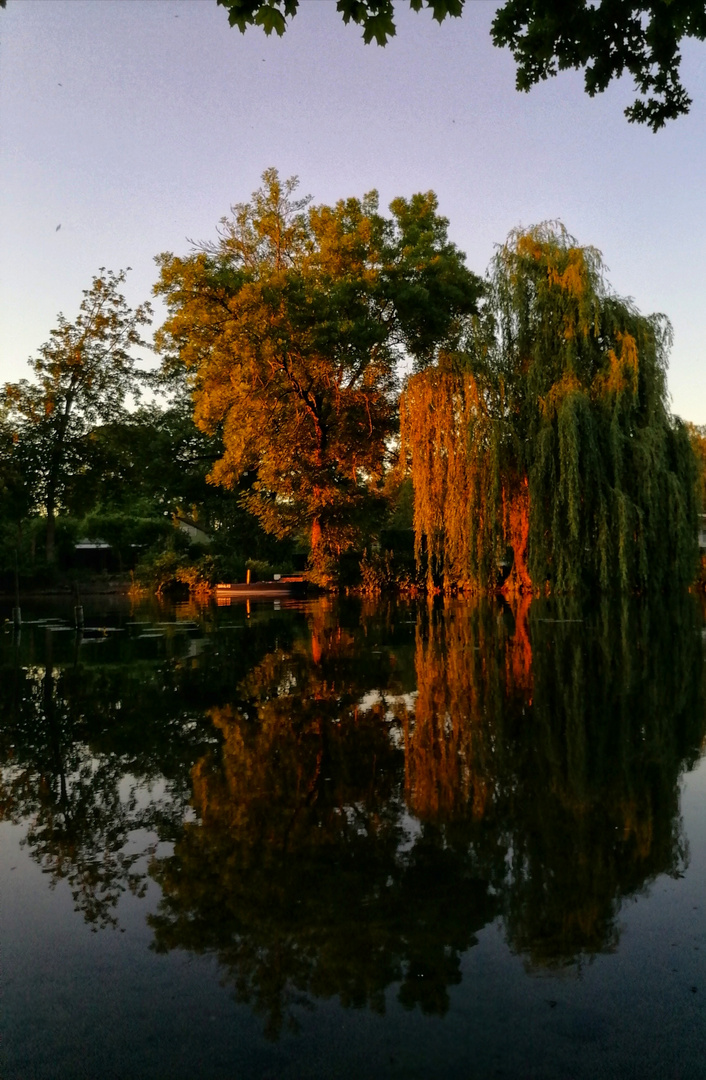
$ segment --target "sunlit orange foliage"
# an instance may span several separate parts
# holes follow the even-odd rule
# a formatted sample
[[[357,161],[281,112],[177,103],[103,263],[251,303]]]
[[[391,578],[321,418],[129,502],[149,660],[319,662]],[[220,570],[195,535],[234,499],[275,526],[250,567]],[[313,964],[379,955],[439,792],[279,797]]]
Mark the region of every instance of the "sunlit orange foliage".
[[[377,192],[329,206],[312,206],[309,199],[294,199],[297,180],[281,181],[275,169],[268,169],[249,203],[236,205],[220,225],[218,240],[186,258],[162,254],[157,292],[165,297],[170,314],[155,338],[167,365],[186,368],[193,394],[197,426],[222,436],[223,450],[207,479],[226,488],[237,488],[244,476],[252,478],[241,499],[267,532],[280,536],[308,534],[311,541],[311,570],[320,584],[331,580],[337,556],[360,540],[383,509],[381,491],[397,422],[398,364],[404,360],[431,363],[445,344],[458,338],[457,324],[475,307],[482,286],[446,235],[448,222],[437,213],[436,197],[431,192],[393,201],[389,218],[380,213]]]
[[[503,594],[508,597],[531,593],[533,587],[528,568],[529,523],[530,503],[528,480],[525,476],[521,478],[509,478],[503,488],[503,513],[504,535],[507,545],[513,549],[513,563],[511,571],[502,588]]]
[[[469,540],[468,517],[470,486],[465,448],[473,388],[472,377],[460,378],[435,368],[411,378],[402,397],[400,409],[402,454],[409,457],[415,488],[414,514],[415,554],[420,559],[424,542],[428,559],[428,576],[431,583],[434,564],[443,565],[446,578],[463,579],[467,565]]]
[[[637,344],[632,334],[616,332],[616,339],[620,346],[619,358],[613,348],[608,351],[606,368],[599,372],[594,380],[592,391],[596,397],[611,397],[626,391],[635,398],[638,392],[638,383],[639,361]]]
[[[691,582],[696,568],[696,506],[693,458],[683,426],[669,414],[665,375],[672,330],[664,316],[641,316],[630,300],[622,300],[608,289],[599,251],[578,245],[558,222],[546,222],[525,232],[513,231],[492,262],[486,308],[470,326],[462,349],[439,358],[439,368],[418,374],[408,381],[403,406],[403,462],[410,468],[414,487],[417,557],[425,561],[428,587],[496,589],[501,571],[514,562],[503,592],[510,597],[526,591],[572,593],[588,589],[658,589]]]
[[[488,458],[490,449],[483,430],[487,420],[487,409],[475,379],[470,373],[457,374],[434,367],[412,377],[407,384],[400,403],[401,457],[411,472],[414,485],[414,511],[415,553],[418,560],[426,556],[428,588],[443,583],[444,587],[478,586],[480,577],[473,569],[473,555],[480,566],[484,563],[486,535],[502,525],[497,512],[493,477]],[[477,430],[478,437],[471,443],[471,426]]]
[[[562,404],[574,394],[583,392],[584,389],[580,381],[571,370],[562,374],[561,378],[552,384],[545,397],[539,396],[538,402],[542,418],[551,422],[555,419]]]

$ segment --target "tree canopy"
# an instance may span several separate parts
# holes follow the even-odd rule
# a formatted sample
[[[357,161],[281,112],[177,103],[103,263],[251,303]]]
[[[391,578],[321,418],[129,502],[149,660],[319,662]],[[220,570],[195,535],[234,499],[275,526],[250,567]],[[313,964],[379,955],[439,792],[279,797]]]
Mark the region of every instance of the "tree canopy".
[[[325,578],[329,557],[351,546],[381,502],[380,488],[397,420],[398,370],[404,360],[424,367],[458,341],[466,318],[475,310],[482,285],[447,236],[447,221],[439,216],[433,192],[393,201],[389,218],[379,212],[376,192],[329,206],[313,206],[308,198],[295,200],[296,179],[281,182],[275,170],[268,170],[250,203],[236,205],[220,225],[218,239],[183,258],[167,254],[159,256],[160,278],[155,291],[165,297],[170,315],[156,337],[167,367],[182,364],[190,374],[197,423],[206,431],[221,433],[224,451],[210,473],[211,482],[233,489],[245,474],[256,477],[243,501],[267,531],[282,536],[305,532],[310,535],[313,567]]]
[[[687,423],[686,425],[696,460],[698,476],[699,509],[701,513],[706,512],[706,426]]]
[[[80,454],[81,440],[91,426],[122,417],[125,398],[139,386],[133,350],[145,344],[140,337],[140,326],[150,323],[151,309],[147,303],[132,310],[119,290],[126,277],[126,270],[115,273],[101,268],[90,288],[84,291],[78,315],[72,323],[61,313],[47,343],[40,348],[37,357],[29,361],[35,379],[5,384],[3,394],[5,414],[18,454],[25,457],[24,483],[30,493],[28,500],[44,510],[47,521],[46,543],[48,563],[54,559],[55,518],[63,488],[70,473],[70,460]]]
[[[554,0],[505,0],[495,13],[491,33],[495,46],[510,48],[517,65],[516,87],[524,91],[566,68],[584,69],[586,92],[591,96],[604,91],[612,80],[626,73],[632,75],[639,97],[624,111],[631,122],[644,123],[656,131],[668,121],[688,112],[692,102],[680,80],[681,43],[684,38],[706,39],[706,8],[701,0],[573,0],[559,4]],[[229,23],[244,32],[251,24],[281,35],[299,9],[299,0],[216,0],[228,10]],[[354,22],[363,28],[363,41],[385,45],[396,32],[393,0],[337,0],[337,8],[346,24]],[[417,12],[426,7],[440,24],[446,17],[460,17],[466,0],[410,0],[410,8]]]
[[[506,0],[497,9],[491,28],[492,42],[498,47],[509,47],[517,66],[516,89],[525,91],[566,69],[583,70],[585,90],[592,98],[625,73],[631,75],[639,95],[624,111],[629,121],[643,123],[656,132],[669,121],[689,112],[692,101],[680,79],[681,44],[684,39],[706,40],[706,8],[702,0],[562,0]],[[250,25],[281,36],[299,9],[300,0],[215,0],[227,9],[229,23],[244,33]],[[337,0],[336,6],[344,22],[362,26],[364,42],[384,46],[396,33],[394,0]],[[427,8],[437,22],[462,15],[466,0],[409,0],[410,9],[417,12]],[[6,0],[0,0],[0,8],[6,7]]]
[[[527,232],[515,232],[494,258],[485,313],[460,353],[411,378],[403,402],[403,424],[415,488],[415,525],[419,555],[426,544],[429,580],[486,587],[493,583],[510,547],[515,563],[510,587],[521,590],[644,589],[691,582],[695,571],[697,494],[695,461],[686,428],[668,413],[665,369],[672,330],[664,316],[642,316],[630,301],[615,296],[605,284],[600,256],[594,248],[582,247],[560,225],[546,223]]]
[[[639,95],[625,111],[628,121],[647,124],[655,132],[668,121],[688,112],[692,101],[680,80],[680,44],[684,38],[706,39],[706,8],[701,0],[642,0],[638,2],[577,0],[561,4],[548,0],[506,0],[494,18],[492,35],[495,45],[509,47],[517,64],[516,88],[525,91],[564,68],[584,69],[585,88],[590,97],[605,90],[611,81],[626,73],[631,75]]]

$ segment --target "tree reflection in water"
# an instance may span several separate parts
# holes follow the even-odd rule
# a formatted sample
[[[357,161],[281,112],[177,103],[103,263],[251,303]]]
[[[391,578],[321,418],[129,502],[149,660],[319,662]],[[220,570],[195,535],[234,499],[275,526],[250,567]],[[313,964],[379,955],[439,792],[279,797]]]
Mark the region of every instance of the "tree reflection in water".
[[[679,777],[699,755],[704,729],[701,643],[695,615],[688,601],[673,607],[606,603],[587,615],[571,602],[537,601],[514,612],[491,603],[421,608],[416,628],[416,701],[398,694],[393,667],[376,673],[384,693],[371,703],[369,670],[355,635],[338,625],[332,611],[314,613],[310,647],[266,656],[242,685],[244,703],[211,712],[224,741],[193,769],[195,822],[187,823],[171,857],[153,866],[164,895],[154,926],[156,947],[216,951],[239,997],[265,1015],[268,1032],[276,1035],[295,1002],[337,995],[343,1004],[383,1009],[385,987],[400,982],[399,1001],[432,1012],[446,1011],[449,987],[459,980],[461,956],[487,921],[502,914],[510,944],[534,965],[568,964],[616,946],[616,915],[622,898],[643,889],[658,873],[680,873],[686,859],[679,815]]]
[[[669,604],[605,601],[588,613],[572,600],[538,600],[512,614],[480,605],[472,611],[457,607],[430,615],[416,642],[419,691],[416,714],[407,732],[407,787],[410,804],[422,820],[432,818],[457,831],[464,820],[482,819],[506,857],[500,878],[491,875],[493,886],[500,894],[508,941],[534,965],[568,964],[616,946],[616,915],[622,898],[640,891],[659,873],[680,874],[687,858],[679,814],[679,782],[682,771],[695,765],[704,737],[703,657],[698,621],[689,598]]]
[[[5,666],[2,687],[2,816],[29,823],[25,843],[53,878],[68,877],[78,909],[96,926],[111,925],[123,890],[143,891],[148,871],[162,889],[158,910],[149,918],[158,952],[178,948],[215,954],[237,998],[258,1011],[273,1038],[315,999],[337,997],[344,1006],[384,1010],[390,986],[404,1006],[442,1014],[461,975],[461,960],[483,926],[500,917],[510,946],[533,968],[575,964],[617,946],[617,916],[623,898],[645,890],[658,874],[680,874],[688,861],[679,808],[679,778],[700,756],[705,724],[701,616],[688,597],[667,602],[605,601],[588,610],[569,600],[538,600],[515,609],[493,602],[377,607],[321,603],[255,621],[240,638],[214,628],[210,647],[191,659],[177,652],[150,666],[130,659],[114,669],[80,663]],[[144,784],[161,780],[160,796],[144,801]],[[150,837],[136,856],[136,829]],[[168,855],[155,839],[171,842]]]
[[[366,707],[361,701],[369,687],[397,690],[391,657],[361,656],[353,635],[337,623],[333,612],[322,605],[312,613],[311,639],[290,652],[273,652],[262,660],[243,683],[243,703],[212,710],[212,720],[223,736],[222,746],[199,762],[193,772],[196,821],[187,824],[171,858],[157,862],[153,871],[164,893],[159,914],[151,919],[157,947],[216,950],[241,1001],[248,1001],[265,1016],[268,1034],[276,1035],[295,1002],[338,995],[343,1005],[384,1010],[386,986],[401,981],[400,1000],[429,1012],[443,1012],[448,1004],[447,986],[459,980],[460,955],[473,943],[473,933],[494,915],[494,901],[475,872],[473,852],[443,848],[435,829],[418,830],[406,820],[403,789],[404,767],[400,722],[384,693]]]

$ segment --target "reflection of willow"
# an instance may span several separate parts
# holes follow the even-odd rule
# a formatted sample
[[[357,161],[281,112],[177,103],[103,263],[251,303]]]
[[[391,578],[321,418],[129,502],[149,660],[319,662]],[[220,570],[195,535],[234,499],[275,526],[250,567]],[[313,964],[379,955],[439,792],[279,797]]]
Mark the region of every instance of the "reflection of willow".
[[[195,821],[186,824],[171,858],[155,861],[153,872],[164,893],[158,914],[150,919],[157,949],[183,948],[216,952],[240,1000],[250,1002],[266,1019],[266,1032],[275,1037],[297,1002],[337,995],[343,1004],[384,1010],[386,986],[400,981],[399,998],[404,1005],[438,1013],[448,1006],[448,986],[459,981],[460,954],[473,943],[473,932],[493,915],[485,884],[474,877],[465,856],[439,845],[432,829],[413,839],[404,823],[402,751],[397,748],[399,727],[383,697],[362,705],[372,676],[365,658],[353,652],[346,633],[315,613],[311,648],[271,653],[254,670],[242,686],[243,703],[211,711],[223,739],[220,755],[209,754],[193,769]]]
[[[691,766],[699,753],[704,731],[703,662],[694,612],[688,598],[668,609],[662,604],[608,603],[584,621],[568,602],[535,601],[530,614],[532,675],[522,669],[529,656],[520,612],[514,637],[506,644],[506,619],[481,607],[432,619],[416,645],[419,686],[415,720],[407,729],[407,787],[411,803],[420,817],[456,821],[465,814],[487,819],[508,851],[506,878],[493,882],[502,895],[510,943],[537,964],[561,963],[611,947],[616,940],[615,919],[622,897],[637,892],[659,873],[677,874],[687,858],[679,818],[678,788],[681,771]]]
[[[531,652],[527,631],[528,598],[523,599],[514,622],[508,610],[483,601],[471,607],[449,603],[439,610],[430,605],[426,618],[420,618],[417,631],[416,660],[418,694],[413,715],[405,719],[406,791],[410,806],[423,820],[447,820],[468,815],[477,819],[487,817],[500,777],[497,766],[510,710],[523,712],[531,685]]]

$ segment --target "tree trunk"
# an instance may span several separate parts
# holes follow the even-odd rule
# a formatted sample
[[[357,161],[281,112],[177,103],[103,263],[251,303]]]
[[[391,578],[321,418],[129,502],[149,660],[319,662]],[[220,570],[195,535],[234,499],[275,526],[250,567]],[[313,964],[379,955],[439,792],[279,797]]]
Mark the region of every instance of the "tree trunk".
[[[312,561],[314,561],[315,554],[320,547],[322,540],[322,532],[320,518],[316,517],[312,522],[311,535],[311,549]]]
[[[513,550],[514,558],[512,569],[501,590],[506,598],[519,596],[534,591],[527,564],[528,556],[529,522],[529,490],[527,478],[525,477],[510,486],[510,491],[503,497],[506,538]]]
[[[47,488],[46,504],[47,522],[46,545],[46,561],[51,566],[55,561],[55,543],[56,527],[55,518],[57,485],[62,472],[66,437],[70,415],[76,391],[77,377],[73,376],[71,386],[67,393],[63,412],[59,420],[51,456],[51,462]]]
[[[333,566],[327,546],[324,540],[321,519],[317,515],[312,522],[311,531],[309,563],[311,571],[311,579],[314,584],[325,587],[331,584]]]
[[[55,561],[55,544],[56,528],[55,505],[55,485],[53,480],[50,480],[47,496],[46,505],[47,524],[46,527],[46,560],[48,565],[53,565]]]

